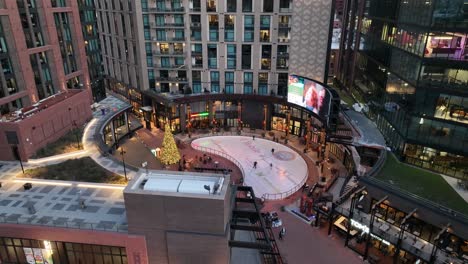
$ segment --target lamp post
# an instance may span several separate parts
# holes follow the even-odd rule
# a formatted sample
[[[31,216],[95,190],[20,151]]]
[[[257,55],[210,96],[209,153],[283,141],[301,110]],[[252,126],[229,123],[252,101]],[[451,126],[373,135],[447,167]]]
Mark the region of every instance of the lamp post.
[[[76,121],[73,121],[73,126],[75,131],[74,132],[76,138],[77,144],[78,149],[81,149],[80,141],[79,138],[77,126]]]
[[[72,111],[71,113],[72,108],[70,106],[68,109],[69,113],[69,117],[72,122],[72,129],[74,130],[73,133],[73,135],[74,133],[76,138],[77,144],[77,148],[80,149],[79,137],[76,130],[77,130],[77,125],[75,120],[72,121],[72,120]]]
[[[289,106],[285,105],[283,105],[281,106],[281,110],[286,116],[285,133],[285,138],[286,142],[287,142],[289,134],[290,124],[290,110]]]
[[[123,148],[124,147],[120,147],[120,154],[122,158],[123,165],[124,171],[125,180],[128,181],[126,170],[126,166],[124,158],[124,154],[126,153]]]
[[[191,138],[191,125],[192,127],[191,120],[191,108],[190,104],[187,104],[187,113],[188,123],[186,127],[187,127],[188,133],[188,137]]]
[[[19,161],[22,171],[23,175],[25,173],[21,158],[19,149],[18,148],[18,144],[15,144],[14,148],[13,146],[13,153],[16,159]]]

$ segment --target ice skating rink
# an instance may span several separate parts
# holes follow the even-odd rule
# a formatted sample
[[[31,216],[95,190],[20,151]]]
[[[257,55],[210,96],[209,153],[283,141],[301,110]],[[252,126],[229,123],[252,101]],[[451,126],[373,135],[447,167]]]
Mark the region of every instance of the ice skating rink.
[[[191,142],[193,148],[203,147],[225,152],[234,158],[240,163],[245,174],[244,184],[253,187],[256,197],[261,197],[265,194],[278,194],[286,192],[295,187],[300,188],[306,179],[308,171],[306,163],[302,157],[293,150],[288,147],[272,141],[259,138],[252,139],[252,137],[240,136],[216,136],[197,139]],[[255,160],[258,167],[254,168]],[[273,154],[271,149],[275,149]],[[270,199],[275,199],[270,196]]]

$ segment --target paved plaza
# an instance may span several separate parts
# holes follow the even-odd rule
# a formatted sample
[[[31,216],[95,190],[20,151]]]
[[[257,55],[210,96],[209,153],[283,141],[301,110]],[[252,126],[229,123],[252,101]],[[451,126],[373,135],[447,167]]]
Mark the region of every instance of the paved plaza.
[[[25,179],[19,180],[3,181],[0,190],[0,222],[7,223],[18,223],[86,229],[108,230],[119,231],[126,231],[126,219],[124,202],[123,197],[123,186],[119,186],[103,184],[96,184],[77,182],[49,181]],[[32,184],[32,188],[26,191],[23,185],[27,182]]]

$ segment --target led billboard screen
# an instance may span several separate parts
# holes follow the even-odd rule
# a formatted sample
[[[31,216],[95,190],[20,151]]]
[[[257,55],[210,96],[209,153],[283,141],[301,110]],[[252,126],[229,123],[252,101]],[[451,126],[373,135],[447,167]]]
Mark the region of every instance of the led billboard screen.
[[[322,85],[310,79],[294,75],[290,75],[288,82],[288,95],[287,99],[289,103],[292,103],[298,105],[307,109],[326,119],[329,113],[330,98],[331,98],[326,88]]]

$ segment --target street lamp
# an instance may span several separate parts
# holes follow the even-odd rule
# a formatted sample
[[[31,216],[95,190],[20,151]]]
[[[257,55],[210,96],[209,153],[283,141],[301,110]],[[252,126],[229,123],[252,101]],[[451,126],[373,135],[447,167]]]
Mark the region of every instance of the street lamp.
[[[126,166],[124,158],[124,153],[125,155],[126,151],[124,151],[123,147],[120,147],[120,154],[122,158],[123,166],[124,170],[125,180],[128,181],[126,170]]]
[[[21,158],[20,153],[18,146],[18,144],[15,144],[13,148],[13,153],[15,158],[19,161],[23,174],[25,173]]]
[[[68,108],[70,120],[72,123],[73,131],[74,129],[73,134],[75,134],[78,149],[82,148],[80,147],[79,138],[78,134],[76,130],[77,130],[77,124],[75,120],[74,120],[72,122],[72,117],[72,113],[71,112],[72,108],[70,107]]]
[[[73,121],[73,126],[75,131],[74,132],[76,138],[77,144],[78,149],[81,149],[81,147],[78,133],[77,129],[78,130],[77,126],[76,121]]]

